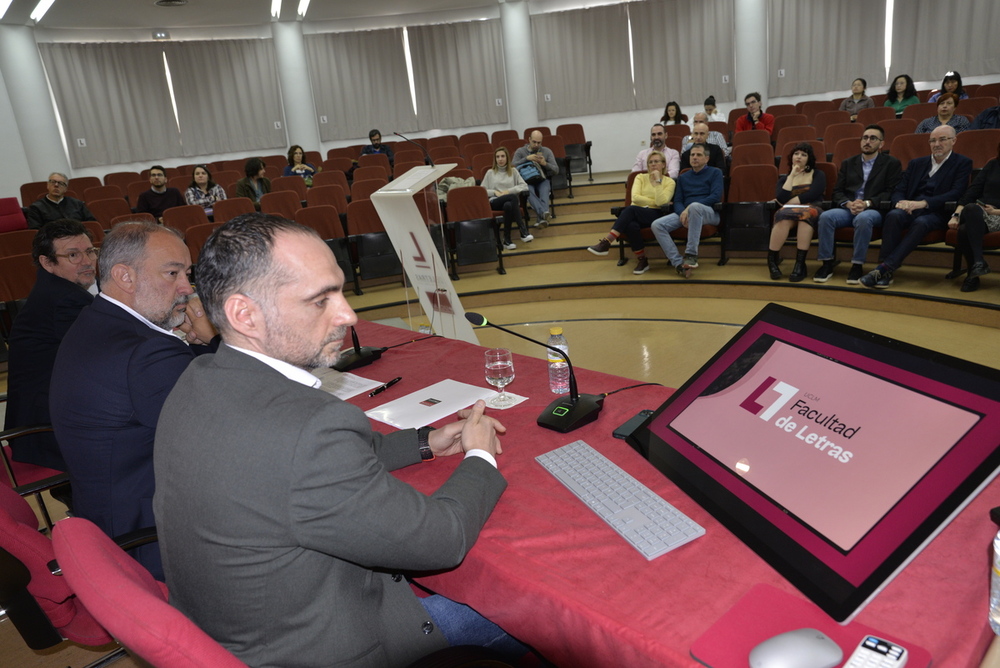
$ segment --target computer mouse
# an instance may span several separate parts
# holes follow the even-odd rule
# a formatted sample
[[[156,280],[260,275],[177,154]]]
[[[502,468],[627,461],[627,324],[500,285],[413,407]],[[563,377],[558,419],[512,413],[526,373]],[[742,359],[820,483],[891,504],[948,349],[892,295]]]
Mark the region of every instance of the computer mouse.
[[[835,668],[843,659],[843,652],[839,645],[820,631],[813,628],[802,628],[777,635],[762,642],[752,649],[749,655],[749,668]]]

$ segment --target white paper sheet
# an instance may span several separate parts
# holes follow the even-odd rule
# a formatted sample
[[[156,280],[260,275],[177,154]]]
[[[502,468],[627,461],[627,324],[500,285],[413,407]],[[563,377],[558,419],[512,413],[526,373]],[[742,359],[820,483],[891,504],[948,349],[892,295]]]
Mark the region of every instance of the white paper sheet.
[[[342,373],[330,368],[315,369],[312,373],[322,381],[322,389],[341,399],[346,400],[359,394],[370,391],[392,379],[388,378],[384,381],[372,380],[349,373]]]
[[[419,428],[452,415],[459,410],[470,406],[479,399],[488,399],[497,393],[495,389],[480,387],[452,380],[444,380],[367,411],[366,415],[372,419],[400,428]],[[526,399],[513,394],[519,403]]]

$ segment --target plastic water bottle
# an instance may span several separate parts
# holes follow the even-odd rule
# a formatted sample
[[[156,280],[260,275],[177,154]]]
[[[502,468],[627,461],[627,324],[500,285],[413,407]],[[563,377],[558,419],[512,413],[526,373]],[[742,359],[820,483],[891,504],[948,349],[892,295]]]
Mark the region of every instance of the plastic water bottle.
[[[550,392],[557,394],[565,394],[569,392],[569,368],[567,362],[556,353],[550,350],[548,354]],[[551,327],[547,344],[568,354],[568,344],[561,327]]]
[[[1000,533],[999,531],[993,542],[994,552],[991,576],[989,622],[995,634],[1000,635]]]

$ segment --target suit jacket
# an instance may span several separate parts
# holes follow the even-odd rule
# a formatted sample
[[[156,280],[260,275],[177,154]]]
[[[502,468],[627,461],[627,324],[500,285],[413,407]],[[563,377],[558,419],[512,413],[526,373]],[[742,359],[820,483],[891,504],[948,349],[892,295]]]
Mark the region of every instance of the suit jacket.
[[[241,659],[252,666],[402,666],[446,644],[399,571],[443,569],[457,566],[471,547],[507,483],[498,471],[480,457],[465,458],[439,490],[428,498],[388,472],[420,461],[414,429],[382,436],[373,432],[363,411],[325,392],[292,381],[258,360],[223,345],[217,354],[196,359],[180,378],[164,406],[157,432],[154,458],[158,483],[154,507],[172,604]]]
[[[871,200],[873,208],[880,202],[889,200],[901,177],[902,170],[900,160],[887,154],[879,153],[876,157],[867,182],[864,181],[862,158],[860,154],[845,159],[840,168],[833,193],[832,202],[835,207],[840,207],[847,202],[854,201],[857,190],[864,184],[863,199]]]
[[[59,349],[52,376],[50,408],[55,433],[68,468],[74,500],[74,514],[93,521],[111,536],[154,525],[152,501],[155,486],[153,472],[153,446],[155,429],[163,403],[179,376],[194,357],[196,352],[177,337],[157,331],[108,300],[100,297],[82,311],[67,333]],[[163,577],[156,543],[139,548],[131,553],[159,579]]]
[[[49,386],[57,351],[66,333],[81,311],[95,299],[87,289],[38,267],[35,284],[14,322],[9,339],[8,397],[5,422],[5,429],[21,426],[50,424],[49,403]],[[52,433],[42,433],[11,440],[12,455],[15,460],[65,471],[66,465]]]
[[[931,194],[926,196],[919,191],[921,182],[930,172],[932,156],[924,156],[911,160],[893,194],[892,201],[893,206],[901,200],[927,200],[928,210],[942,215],[945,202],[957,202],[967,188],[972,169],[972,160],[953,151],[948,159],[927,183]]]

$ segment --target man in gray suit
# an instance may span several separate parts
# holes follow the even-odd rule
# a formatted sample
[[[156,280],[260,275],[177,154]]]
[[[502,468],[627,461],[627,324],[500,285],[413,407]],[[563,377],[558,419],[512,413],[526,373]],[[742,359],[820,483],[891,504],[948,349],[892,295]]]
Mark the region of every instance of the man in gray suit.
[[[344,278],[331,251],[313,230],[266,214],[248,214],[229,221],[211,236],[198,259],[198,287],[207,313],[225,342],[216,354],[192,362],[166,400],[157,429],[154,459],[157,485],[154,507],[171,603],[246,663],[256,666],[401,666],[449,644],[471,644],[465,628],[456,630],[435,603],[421,604],[400,571],[451,568],[462,562],[507,484],[495,465],[504,426],[483,414],[483,402],[439,430],[405,430],[384,436],[373,432],[361,410],[323,391],[309,370],[334,363],[347,328],[357,321],[342,292]],[[464,451],[465,457],[443,487],[428,497],[390,475],[393,469]],[[490,638],[476,637],[483,644],[516,641],[466,607],[443,599],[492,629]]]

